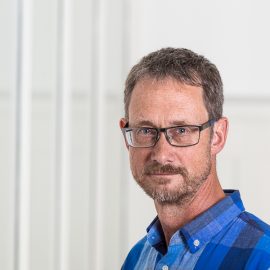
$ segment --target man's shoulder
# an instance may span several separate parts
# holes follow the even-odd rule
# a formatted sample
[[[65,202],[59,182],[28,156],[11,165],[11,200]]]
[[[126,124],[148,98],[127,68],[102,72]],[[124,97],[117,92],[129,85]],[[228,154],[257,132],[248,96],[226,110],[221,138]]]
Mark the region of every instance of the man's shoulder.
[[[249,253],[249,258],[246,265],[246,269],[268,269],[270,266],[270,226],[265,222],[253,214],[248,212],[244,212],[238,217],[247,225],[244,226],[240,236],[237,242],[242,248],[246,249],[245,253]]]
[[[198,262],[195,269],[214,269],[218,265],[220,269],[268,269],[270,266],[270,226],[254,215],[245,211],[240,214],[226,227],[224,229],[218,237],[214,238],[213,241],[206,245]]]
[[[247,247],[245,248],[252,248],[253,250],[253,255],[259,256],[258,255],[260,254],[259,258],[260,257],[266,257],[269,262],[270,258],[270,228],[269,224],[268,224],[253,214],[248,212],[243,212],[239,217],[242,221],[246,223],[246,225],[243,229],[242,232],[242,236],[238,239],[244,239],[241,241],[246,243],[243,245]]]
[[[144,248],[146,243],[147,243],[147,236],[145,236],[140,240],[133,246],[129,252],[121,269],[123,270],[134,269],[135,266],[137,262],[139,257],[140,257],[141,253]]]
[[[251,228],[261,234],[268,238],[270,237],[270,225],[265,222],[261,219],[255,215],[246,211],[244,212],[242,212],[239,217],[242,221],[246,223],[249,228]]]

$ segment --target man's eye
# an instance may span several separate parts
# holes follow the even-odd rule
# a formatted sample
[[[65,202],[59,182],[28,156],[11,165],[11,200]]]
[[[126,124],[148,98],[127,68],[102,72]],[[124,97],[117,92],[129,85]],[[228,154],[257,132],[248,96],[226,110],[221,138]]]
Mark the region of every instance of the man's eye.
[[[177,133],[182,135],[183,134],[187,133],[187,129],[183,127],[179,127],[178,129],[177,127]]]
[[[137,134],[140,135],[152,135],[153,134],[153,130],[149,128],[141,128],[137,130]]]

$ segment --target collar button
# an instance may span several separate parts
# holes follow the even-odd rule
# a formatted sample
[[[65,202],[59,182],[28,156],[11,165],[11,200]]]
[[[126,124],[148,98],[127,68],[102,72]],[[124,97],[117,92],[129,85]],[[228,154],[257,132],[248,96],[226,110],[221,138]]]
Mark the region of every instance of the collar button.
[[[195,239],[193,243],[195,247],[198,247],[200,244],[200,242],[197,238],[196,241]]]

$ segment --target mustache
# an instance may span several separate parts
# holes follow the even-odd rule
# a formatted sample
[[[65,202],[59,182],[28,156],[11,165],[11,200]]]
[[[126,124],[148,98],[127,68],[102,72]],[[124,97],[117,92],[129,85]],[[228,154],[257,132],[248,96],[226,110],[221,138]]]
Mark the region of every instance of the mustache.
[[[166,174],[166,173],[171,174],[180,174],[184,176],[188,175],[187,174],[187,170],[183,167],[179,166],[174,166],[170,164],[161,164],[157,162],[153,163],[152,163],[145,166],[143,174],[147,175],[163,173]]]

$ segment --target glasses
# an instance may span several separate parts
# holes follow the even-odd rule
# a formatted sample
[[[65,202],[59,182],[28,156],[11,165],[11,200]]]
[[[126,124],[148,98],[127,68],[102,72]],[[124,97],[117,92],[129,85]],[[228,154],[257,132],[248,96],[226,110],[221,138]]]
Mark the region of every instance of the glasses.
[[[142,148],[153,147],[158,141],[160,137],[160,133],[163,132],[165,135],[166,139],[170,145],[178,147],[186,147],[195,145],[199,143],[200,137],[200,132],[209,127],[213,125],[217,121],[212,119],[200,125],[187,125],[177,126],[165,128],[151,128],[147,127],[131,128],[128,127],[128,122],[122,130],[124,136],[128,145],[132,147],[138,148]]]

